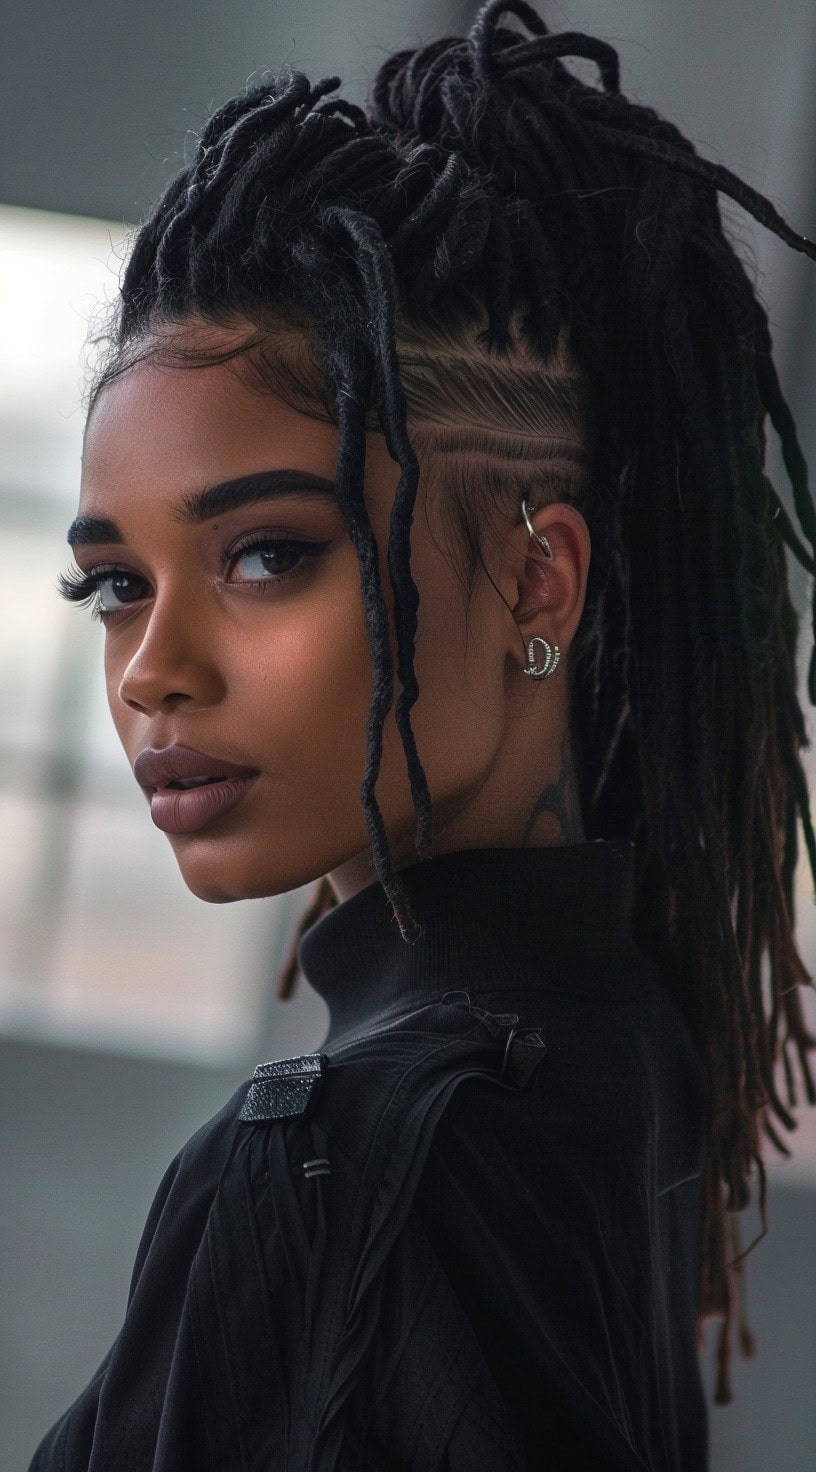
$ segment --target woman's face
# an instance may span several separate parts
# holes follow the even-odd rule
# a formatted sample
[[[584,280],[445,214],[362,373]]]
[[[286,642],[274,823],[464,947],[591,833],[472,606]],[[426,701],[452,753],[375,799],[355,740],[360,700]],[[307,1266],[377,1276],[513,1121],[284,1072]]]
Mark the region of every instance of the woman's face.
[[[106,385],[86,430],[78,517],[104,517],[117,524],[121,538],[73,548],[82,572],[106,567],[98,592],[106,617],[104,656],[107,697],[115,726],[131,766],[143,748],[180,744],[261,772],[238,805],[193,832],[168,834],[186,884],[197,897],[216,903],[287,892],[328,873],[339,899],[376,880],[360,793],[366,762],[366,726],[375,672],[365,623],[358,555],[332,491],[339,441],[338,431],[246,386],[233,363],[191,370],[143,361]],[[412,530],[412,571],[419,593],[415,667],[420,693],[410,716],[434,804],[436,850],[518,841],[529,807],[528,792],[489,791],[506,735],[508,660],[515,687],[556,687],[559,676],[541,683],[522,679],[523,639],[542,629],[520,631],[490,584],[472,599],[466,623],[466,596],[435,512],[420,486]],[[382,761],[376,791],[397,867],[415,861],[415,818],[405,758],[391,708],[384,725]],[[386,555],[389,517],[400,474],[380,434],[368,433],[364,494],[375,536],[396,672],[396,644]],[[268,471],[277,472],[276,494],[194,522],[183,515],[182,500],[219,483]],[[310,476],[324,478],[329,491],[307,494]],[[501,590],[517,605],[520,585],[511,579]],[[240,543],[264,538],[274,545],[240,551]],[[544,784],[540,766],[531,800]]]

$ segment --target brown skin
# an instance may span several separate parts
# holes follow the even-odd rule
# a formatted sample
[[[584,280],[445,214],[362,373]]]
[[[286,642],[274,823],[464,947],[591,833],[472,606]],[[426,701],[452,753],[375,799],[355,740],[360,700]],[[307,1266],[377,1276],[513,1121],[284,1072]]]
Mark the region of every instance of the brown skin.
[[[107,515],[120,523],[126,543],[74,549],[83,572],[113,562],[145,582],[130,585],[126,612],[110,582],[100,586],[105,608],[118,610],[105,633],[105,677],[112,719],[131,765],[142,747],[179,743],[262,770],[262,777],[240,805],[196,833],[168,835],[187,887],[202,900],[218,903],[285,893],[326,875],[339,901],[376,880],[360,793],[373,674],[356,553],[338,505],[324,500],[259,502],[197,527],[182,525],[172,514],[182,494],[219,480],[276,467],[296,467],[334,479],[339,432],[245,386],[234,363],[190,371],[144,361],[106,386],[86,429],[78,515]],[[481,569],[469,607],[436,507],[421,483],[411,531],[412,573],[419,592],[415,667],[420,693],[410,716],[434,805],[434,854],[476,847],[552,846],[583,841],[567,732],[567,655],[583,611],[591,547],[586,521],[574,507],[561,502],[532,512],[532,524],[552,544],[553,562],[529,536],[521,514],[502,536],[501,555],[484,558],[506,605]],[[383,756],[376,791],[397,869],[416,862],[414,812],[405,759],[392,708],[383,729]],[[368,433],[364,494],[376,539],[396,667],[393,603],[386,558],[388,520],[400,473],[380,434]],[[231,565],[225,555],[246,533],[329,543],[317,562],[271,561],[250,549]],[[528,640],[538,634],[561,646],[556,674],[539,682],[523,675]],[[295,576],[263,591],[249,584],[292,568]],[[540,812],[523,840],[535,804]]]

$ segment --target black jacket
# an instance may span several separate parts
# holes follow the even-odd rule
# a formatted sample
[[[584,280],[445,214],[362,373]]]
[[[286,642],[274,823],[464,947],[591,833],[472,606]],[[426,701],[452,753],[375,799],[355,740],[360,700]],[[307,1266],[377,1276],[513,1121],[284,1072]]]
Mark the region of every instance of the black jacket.
[[[162,1178],[139,1245],[123,1327],[91,1383],[42,1441],[29,1472],[396,1472],[523,1472],[526,1468],[675,1472],[707,1472],[707,1416],[694,1338],[701,1261],[704,1070],[673,988],[632,942],[632,847],[595,841],[562,848],[469,850],[438,856],[401,871],[425,934],[412,947],[403,942],[381,887],[375,883],[325,915],[300,942],[302,969],[330,1007],[331,1025],[320,1051],[263,1065],[185,1145]]]

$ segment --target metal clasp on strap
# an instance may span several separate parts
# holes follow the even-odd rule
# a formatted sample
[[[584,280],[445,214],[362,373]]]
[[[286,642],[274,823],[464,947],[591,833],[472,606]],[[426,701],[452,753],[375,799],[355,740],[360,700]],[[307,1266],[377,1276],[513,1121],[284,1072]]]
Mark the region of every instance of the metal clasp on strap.
[[[546,1050],[546,1045],[540,1035],[539,1029],[530,1029],[520,1032],[518,1026],[513,1026],[507,1038],[501,1069],[497,1077],[501,1080],[506,1076],[519,1087],[526,1084],[540,1062]]]
[[[546,1051],[546,1045],[541,1037],[539,1028],[524,1028],[520,1023],[519,1014],[512,1012],[492,1013],[474,1004],[469,992],[464,989],[450,989],[440,998],[443,1003],[463,1008],[483,1023],[494,1038],[499,1037],[502,1028],[510,1028],[505,1043],[501,1067],[497,1076],[500,1081],[506,1077],[518,1087],[526,1084]],[[454,1000],[462,997],[464,1001]]]
[[[242,1121],[249,1122],[284,1118],[304,1113],[309,1103],[314,1086],[324,1071],[326,1059],[321,1052],[258,1064],[254,1071],[253,1080],[238,1118]]]
[[[509,1031],[505,1046],[501,1068],[498,1076],[500,1080],[504,1077],[506,1069],[511,1046],[514,1038],[519,1029],[517,1023]]]

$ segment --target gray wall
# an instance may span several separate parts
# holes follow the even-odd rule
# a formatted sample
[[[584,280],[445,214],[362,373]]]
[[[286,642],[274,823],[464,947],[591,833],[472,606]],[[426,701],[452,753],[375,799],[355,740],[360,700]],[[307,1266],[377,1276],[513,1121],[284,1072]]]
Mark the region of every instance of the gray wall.
[[[3,1185],[0,1248],[0,1466],[24,1470],[38,1438],[86,1382],[119,1327],[137,1238],[156,1184],[173,1153],[263,1056],[312,1045],[313,1009],[293,1003],[291,1036],[259,1036],[255,1053],[234,1072],[0,1039],[0,1163]],[[473,7],[430,1],[373,6],[355,0],[333,9],[323,3],[165,3],[83,0],[68,4],[32,0],[6,9],[0,75],[7,120],[0,158],[0,202],[135,221],[183,160],[184,136],[255,72],[290,59],[316,77],[337,70],[346,80],[345,95],[361,100],[366,80],[385,52],[465,22]],[[765,193],[801,232],[816,236],[813,91],[816,15],[811,0],[786,0],[784,12],[759,0],[672,0],[566,0],[539,9],[555,29],[582,28],[603,35],[621,50],[624,88],[670,114],[708,156],[720,159]],[[736,1405],[712,1412],[713,1472],[811,1471],[816,1443],[816,1355],[814,1259],[816,1196],[808,1188],[779,1185],[772,1184],[771,1233],[749,1260],[749,1308],[761,1350],[758,1360],[735,1367]],[[772,318],[782,379],[810,462],[816,462],[816,425],[811,391],[816,361],[814,267],[779,244],[732,207]],[[770,468],[783,495],[787,489],[774,442]],[[704,1358],[710,1385],[710,1345]]]
[[[142,0],[136,7],[127,0],[32,0],[13,9],[0,57],[0,94],[14,129],[14,147],[4,147],[0,161],[0,200],[9,203],[134,221],[182,163],[185,131],[200,128],[212,110],[241,89],[254,73],[290,62],[315,77],[337,73],[344,78],[346,96],[360,96],[367,76],[385,53],[435,32],[438,24],[455,31],[469,8],[459,0],[383,0],[375,7],[366,0],[345,0],[342,8],[314,0],[302,4],[212,0]]]

